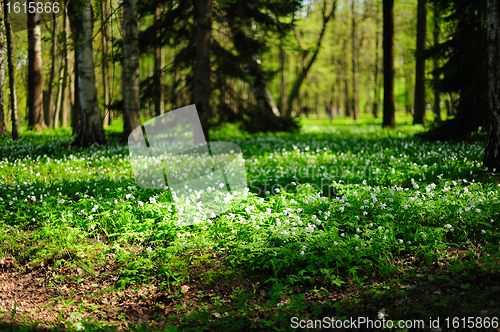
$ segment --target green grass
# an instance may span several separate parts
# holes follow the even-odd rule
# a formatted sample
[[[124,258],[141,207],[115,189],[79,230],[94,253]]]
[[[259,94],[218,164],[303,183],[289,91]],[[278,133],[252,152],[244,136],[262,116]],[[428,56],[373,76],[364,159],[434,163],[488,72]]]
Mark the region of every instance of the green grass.
[[[0,256],[14,256],[19,266],[52,266],[47,284],[60,286],[80,283],[113,282],[103,291],[112,293],[142,285],[154,284],[164,296],[154,303],[159,312],[171,307],[173,315],[158,314],[150,328],[160,325],[187,330],[290,330],[290,317],[312,318],[365,316],[374,319],[382,308],[392,320],[427,319],[431,317],[474,316],[499,317],[500,303],[495,285],[499,276],[500,211],[498,175],[485,172],[481,165],[484,147],[481,142],[456,143],[426,142],[413,137],[424,127],[408,125],[412,120],[399,113],[397,130],[382,130],[378,120],[362,114],[357,123],[340,116],[331,123],[326,119],[302,119],[303,127],[301,134],[243,134],[233,125],[211,132],[213,139],[233,142],[240,146],[245,158],[250,192],[246,200],[221,216],[187,227],[176,226],[175,207],[168,192],[141,189],[135,185],[128,158],[128,149],[111,139],[112,144],[84,149],[66,147],[71,137],[68,130],[37,133],[24,131],[20,141],[12,144],[6,136],[0,142]],[[110,323],[105,319],[76,319],[67,312],[60,315],[59,327],[78,330],[84,324]],[[183,284],[198,290],[199,296],[183,292]],[[121,123],[117,120],[107,133],[119,133]],[[323,196],[323,190],[335,186],[337,195]],[[53,300],[54,305],[68,304],[70,297]],[[80,277],[66,271],[76,268],[86,271]],[[83,305],[82,312],[99,303]],[[87,330],[99,330],[99,324]]]

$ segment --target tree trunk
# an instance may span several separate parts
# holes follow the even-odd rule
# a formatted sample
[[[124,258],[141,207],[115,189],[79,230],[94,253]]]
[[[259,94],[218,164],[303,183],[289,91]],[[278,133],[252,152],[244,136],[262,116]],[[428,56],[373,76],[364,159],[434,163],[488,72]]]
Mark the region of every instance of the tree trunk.
[[[16,85],[14,69],[13,54],[12,31],[10,22],[8,9],[7,6],[8,2],[3,0],[4,18],[6,35],[7,43],[7,54],[9,77],[10,101],[11,112],[12,132],[12,140],[16,142],[19,138],[18,132],[19,124],[17,97]]]
[[[286,92],[285,83],[285,51],[283,45],[283,37],[281,37],[280,40],[279,61],[280,71],[279,92],[278,106],[282,116],[286,116],[285,103],[285,96]]]
[[[110,112],[109,108],[110,98],[110,87],[109,64],[110,50],[111,46],[110,37],[111,33],[109,20],[111,19],[110,16],[109,0],[101,0],[101,13],[102,37],[101,41],[102,45],[102,77],[103,83],[104,121],[103,126],[106,127],[110,124]]]
[[[65,88],[64,83],[65,85],[65,76],[64,72],[65,68],[65,60],[63,57],[60,64],[57,95],[55,106],[55,111],[53,117],[53,129],[57,129],[59,125],[59,118],[60,116],[63,99],[63,92]]]
[[[165,58],[164,51],[161,41],[162,31],[159,27],[156,31],[157,35],[157,39],[154,52],[154,63],[155,69],[154,76],[155,86],[156,90],[154,99],[155,101],[155,112],[157,116],[165,113],[165,109],[164,82],[164,73],[163,71]],[[161,12],[161,8],[157,6],[155,16],[155,24],[159,25]]]
[[[79,131],[80,121],[80,114],[81,110],[80,105],[80,99],[78,79],[79,75],[78,66],[78,61],[74,61],[73,71],[74,75],[72,84],[73,96],[73,101],[71,111],[71,119],[72,131],[73,135],[77,135]],[[76,59],[76,52],[77,54],[76,48],[74,53]]]
[[[439,44],[440,34],[440,11],[438,6],[435,2],[434,7],[434,46],[437,46]],[[440,103],[441,103],[440,92],[439,88],[434,87],[434,96],[433,111],[435,114],[435,122],[442,122]],[[439,67],[438,60],[435,56],[433,63],[434,71],[436,71]],[[439,75],[435,73],[434,76],[434,80],[437,82],[439,79]]]
[[[52,12],[52,29],[51,36],[52,42],[50,55],[51,57],[51,63],[49,79],[47,96],[48,100],[46,102],[48,108],[46,114],[45,121],[48,127],[51,128],[53,127],[54,108],[53,95],[53,86],[55,77],[56,61],[57,36],[57,25],[56,14]]]
[[[394,16],[393,14],[394,0],[383,0],[383,52],[384,74],[384,91],[383,127],[396,128],[395,117],[394,79]]]
[[[211,114],[209,104],[211,91],[210,80],[211,73],[210,58],[210,48],[212,29],[212,0],[197,0],[195,7],[195,33],[196,51],[193,76],[193,101],[196,106],[202,127],[203,133],[199,133],[195,132],[194,142],[197,143],[209,142],[209,119]]]
[[[98,103],[93,58],[92,40],[93,34],[93,22],[91,0],[72,0],[68,2],[68,13],[70,17],[70,23],[73,34],[76,41],[75,46],[76,55],[78,88],[74,93],[78,96],[80,107],[80,121],[77,135],[70,144],[73,146],[89,146],[95,143],[103,144],[107,144],[101,117],[101,112]]]
[[[36,12],[30,15],[29,11],[27,15],[28,19],[28,94],[27,98],[29,115],[28,116],[28,128],[38,130],[46,129],[46,126],[44,122],[43,103],[43,91],[42,68],[41,32],[40,21],[40,14]],[[33,3],[37,7],[39,0],[31,0],[27,3],[29,4]]]
[[[66,10],[64,13],[65,35],[64,40],[66,47],[64,48],[65,62],[65,70],[63,80],[64,78],[63,84],[65,85],[65,89],[63,91],[62,112],[61,117],[61,124],[62,128],[67,128],[67,123],[72,113],[73,105],[75,101],[75,93],[74,93],[76,85],[74,77],[75,73],[74,69],[75,67],[73,57],[74,52],[70,52],[70,45],[69,41],[70,31],[70,25],[66,6]],[[73,132],[76,133],[77,131]]]
[[[357,47],[356,28],[357,28],[356,23],[355,0],[352,0],[352,59],[352,69],[353,73],[352,88],[352,96],[353,118],[355,122],[357,120],[358,106],[358,69],[357,52],[356,45]]]
[[[422,53],[425,49],[426,35],[426,19],[427,9],[426,0],[418,0],[418,11],[417,32],[416,55],[415,97],[414,108],[415,106],[413,124],[425,124],[425,112],[426,108],[425,97],[425,59],[422,55]]]
[[[379,106],[380,106],[379,79],[379,56],[380,58],[379,51],[379,40],[380,42],[379,33],[379,6],[376,1],[376,18],[375,22],[376,26],[375,39],[375,59],[374,82],[374,98],[373,107],[372,111],[374,118],[378,118]]]
[[[123,53],[122,78],[123,100],[123,115],[124,125],[122,141],[126,142],[134,129],[141,126],[140,117],[140,104],[139,81],[139,56],[137,14],[137,0],[123,0]],[[131,139],[137,139],[140,137],[134,137]]]
[[[488,135],[483,166],[488,168],[489,171],[500,171],[500,60],[500,5],[497,0],[487,0],[487,29],[488,51],[488,71],[489,93],[489,118]]]
[[[322,28],[319,35],[317,40],[316,45],[312,54],[308,61],[305,61],[292,86],[292,90],[288,96],[287,101],[286,115],[290,117],[293,109],[293,102],[298,96],[300,88],[308,73],[310,69],[316,60],[321,47],[322,41],[326,31],[329,21],[333,19],[337,4],[336,0],[334,1],[332,6],[331,11],[327,12],[327,5],[328,1],[324,0],[322,10],[323,21]],[[305,55],[309,54],[309,50],[305,49],[303,45],[301,40],[300,35],[296,29],[296,36],[304,54]],[[303,56],[304,60],[306,56]]]
[[[3,49],[1,53],[0,51],[0,133],[4,134],[8,134],[5,118],[4,109],[4,94],[5,72],[5,55],[3,51]],[[0,45],[4,45],[4,41],[3,28],[0,19]]]

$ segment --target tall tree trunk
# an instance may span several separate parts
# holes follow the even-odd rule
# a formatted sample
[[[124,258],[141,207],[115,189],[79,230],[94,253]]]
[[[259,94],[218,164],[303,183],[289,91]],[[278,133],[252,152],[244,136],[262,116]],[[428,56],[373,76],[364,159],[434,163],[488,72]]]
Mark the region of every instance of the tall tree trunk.
[[[394,13],[393,15],[394,0],[383,0],[383,45],[384,81],[384,92],[383,127],[396,128],[395,117],[394,79]]]
[[[203,131],[203,133],[199,133],[195,132],[194,143],[202,143],[209,140],[209,119],[211,114],[209,106],[210,94],[211,94],[210,77],[211,68],[210,63],[210,48],[212,29],[212,0],[197,0],[195,7],[195,33],[196,51],[193,78],[193,101],[196,106]]]
[[[5,72],[5,55],[2,49],[0,53],[0,133],[8,134],[5,118],[4,109],[4,94]],[[1,20],[0,21],[0,45],[4,46],[4,32]]]
[[[73,58],[74,52],[70,51],[70,45],[69,41],[70,31],[70,26],[68,14],[66,5],[66,9],[64,13],[64,26],[65,33],[64,42],[67,47],[64,47],[65,63],[65,70],[63,80],[64,78],[63,84],[65,84],[65,88],[63,91],[62,112],[61,117],[61,124],[62,128],[66,128],[69,119],[72,113],[73,106],[75,102],[75,89],[76,85],[74,77],[75,77],[75,73],[74,69],[75,67],[75,63]],[[78,131],[76,130],[74,134]]]
[[[53,95],[53,86],[55,77],[56,61],[57,36],[57,25],[56,14],[52,12],[52,25],[51,38],[52,40],[50,56],[51,56],[51,63],[49,79],[47,96],[48,100],[46,103],[48,107],[45,118],[45,122],[49,128],[53,127],[54,108]]]
[[[353,118],[356,122],[357,118],[358,108],[358,70],[357,65],[358,67],[357,54],[357,40],[356,31],[357,27],[356,20],[355,4],[356,0],[352,0],[352,59],[352,69],[353,73],[352,90],[352,96]]]
[[[330,11],[327,11],[327,7],[328,1],[324,0],[322,7],[322,28],[319,35],[314,49],[311,56],[305,61],[292,86],[292,88],[288,96],[287,101],[286,115],[290,117],[293,109],[293,102],[298,96],[300,88],[308,73],[310,69],[316,60],[321,47],[322,41],[326,31],[329,22],[333,19],[336,8],[337,1],[335,0]],[[306,55],[310,52],[303,45],[297,29],[296,32],[296,36],[299,43],[303,51],[304,57],[303,55],[304,60]]]
[[[375,4],[376,8],[376,17],[375,46],[375,50],[374,85],[374,99],[372,111],[374,118],[378,118],[378,115],[380,103],[379,80],[379,64],[380,60],[379,49],[379,44],[380,40],[379,35],[380,35],[379,28],[380,23],[379,16],[379,7],[378,0]]]
[[[434,2],[434,46],[437,46],[439,44],[440,34],[440,12],[438,4]],[[441,104],[440,91],[438,87],[434,87],[434,96],[433,111],[435,114],[435,122],[442,122],[440,105]],[[436,71],[439,67],[438,60],[435,56],[433,63],[434,71]],[[436,73],[434,73],[434,80],[437,82],[439,79],[439,75]]]
[[[278,105],[280,112],[282,116],[286,116],[285,103],[285,96],[286,92],[285,87],[285,51],[283,45],[283,37],[280,37],[279,61],[280,74],[279,89],[279,94]]]
[[[7,54],[9,77],[10,101],[11,112],[12,132],[12,140],[16,142],[19,138],[18,132],[19,124],[18,108],[17,99],[16,83],[14,69],[13,54],[12,31],[9,16],[9,12],[7,6],[8,2],[3,0],[4,18],[6,35],[7,43]]]
[[[75,92],[78,96],[80,107],[80,121],[77,135],[71,142],[71,146],[89,146],[95,143],[103,144],[107,144],[107,142],[101,118],[101,111],[98,104],[93,57],[92,43],[93,31],[93,22],[91,0],[72,0],[68,2],[68,13],[70,17],[70,23],[73,34],[76,41],[75,45],[76,55],[78,88]]]
[[[427,8],[426,0],[418,0],[418,9],[417,32],[416,55],[415,97],[414,107],[415,107],[413,124],[425,124],[425,111],[426,107],[425,98],[425,59],[422,55],[422,53],[425,49],[426,35],[426,22]]]
[[[110,98],[110,85],[109,66],[109,62],[111,43],[110,37],[111,33],[110,25],[109,21],[110,19],[110,7],[109,0],[101,0],[101,13],[102,37],[101,41],[102,45],[102,79],[103,83],[104,121],[103,125],[106,127],[110,124],[110,112],[109,108]]]
[[[489,118],[488,135],[483,166],[487,167],[489,171],[500,171],[500,60],[500,5],[497,0],[487,0],[487,29],[488,51],[488,70],[489,92]]]
[[[28,20],[28,104],[28,109],[29,113],[28,118],[28,128],[36,130],[41,130],[47,128],[44,121],[43,104],[43,91],[42,68],[41,32],[40,21],[40,14],[35,9],[35,13],[32,14],[28,12],[27,16]],[[29,4],[33,3],[36,7],[40,0],[31,0],[27,2]]]
[[[64,75],[65,65],[65,58],[61,59],[61,60],[59,72],[58,87],[55,106],[55,111],[53,117],[53,129],[57,129],[59,125],[59,121],[61,110],[63,99],[63,92],[65,88],[64,83],[65,85],[64,79],[65,73]]]
[[[155,112],[157,116],[165,113],[165,104],[164,81],[164,64],[165,60],[164,49],[162,46],[162,30],[158,27],[156,31],[156,36],[157,38],[154,53],[154,64],[155,70],[154,74],[155,88],[156,90],[154,99],[155,101]],[[155,14],[155,24],[159,25],[161,12],[161,8],[157,6]]]
[[[77,55],[77,51],[75,48],[75,59],[74,63],[73,70],[74,75],[72,84],[73,96],[73,101],[71,111],[71,119],[72,131],[73,135],[77,135],[79,131],[80,121],[80,114],[81,110],[80,103],[80,98],[79,89],[80,91],[78,80],[79,75],[78,66],[78,62],[76,59]]]
[[[123,115],[124,125],[122,141],[128,141],[129,137],[133,130],[140,126],[140,102],[139,79],[139,56],[137,14],[137,0],[123,0],[123,53],[122,78],[123,100]],[[134,137],[131,139],[137,139],[140,137]]]

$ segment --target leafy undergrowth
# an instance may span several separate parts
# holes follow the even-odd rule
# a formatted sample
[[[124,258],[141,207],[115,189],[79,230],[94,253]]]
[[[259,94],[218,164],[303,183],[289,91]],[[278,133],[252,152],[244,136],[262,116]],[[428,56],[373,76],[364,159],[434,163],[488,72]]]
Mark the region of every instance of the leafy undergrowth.
[[[485,172],[481,167],[483,148],[479,142],[458,143],[426,142],[414,138],[415,127],[403,127],[398,131],[387,131],[368,125],[351,127],[341,126],[306,126],[299,135],[275,134],[227,137],[228,131],[222,131],[221,137],[239,145],[245,158],[249,190],[245,191],[245,199],[234,204],[231,210],[185,227],[177,225],[175,202],[168,191],[156,191],[137,187],[129,164],[128,148],[115,144],[87,149],[67,149],[68,135],[62,131],[53,136],[27,133],[19,143],[0,142],[0,219],[0,257],[15,257],[15,267],[0,267],[0,307],[3,312],[3,329],[18,331],[33,329],[33,324],[46,328],[99,331],[116,328],[138,331],[149,329],[231,331],[292,330],[294,319],[320,320],[325,317],[339,320],[361,317],[398,321],[439,318],[442,326],[446,317],[499,317],[500,299],[499,277],[500,211],[498,174]],[[421,330],[432,330],[427,324]]]

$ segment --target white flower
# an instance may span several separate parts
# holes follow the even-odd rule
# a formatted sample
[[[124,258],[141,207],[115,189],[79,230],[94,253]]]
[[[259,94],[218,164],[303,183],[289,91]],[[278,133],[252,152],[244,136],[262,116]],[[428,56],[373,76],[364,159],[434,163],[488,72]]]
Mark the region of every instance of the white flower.
[[[117,214],[118,213],[117,210],[113,210],[113,214]]]
[[[334,241],[334,245],[338,245],[338,242],[336,241]]]
[[[147,252],[151,252],[152,250],[152,248],[151,247],[147,247],[146,250]]]
[[[306,250],[307,247],[305,246],[307,245],[303,245],[302,248],[302,250]]]
[[[401,245],[404,241],[402,239],[399,239],[398,241]]]
[[[306,253],[303,251],[301,251],[300,254],[302,256]]]
[[[93,220],[93,216],[90,215],[88,218],[89,220]],[[93,226],[92,226],[93,227]],[[92,228],[93,229],[93,228]]]
[[[341,233],[341,237],[345,237],[345,233]]]
[[[150,197],[149,200],[150,203],[152,204],[156,204],[157,203],[155,198],[154,197]]]
[[[95,225],[91,225],[90,227],[92,231],[93,230],[95,229]]]
[[[257,230],[261,228],[260,227],[259,225],[255,225],[255,229]]]
[[[141,207],[145,204],[141,201],[138,201],[138,205]]]

